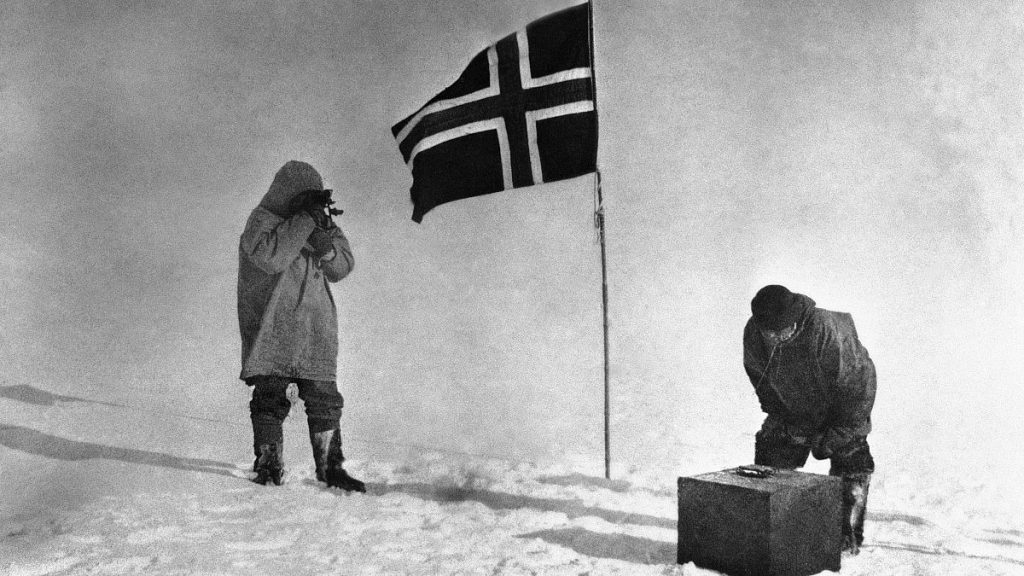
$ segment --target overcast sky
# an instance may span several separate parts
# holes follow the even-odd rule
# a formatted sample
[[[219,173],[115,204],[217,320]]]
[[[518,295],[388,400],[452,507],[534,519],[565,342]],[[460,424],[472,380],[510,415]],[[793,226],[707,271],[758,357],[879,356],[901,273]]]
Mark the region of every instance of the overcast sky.
[[[235,306],[238,234],[281,163],[296,158],[316,165],[346,211],[339,221],[353,243],[357,270],[333,289],[341,312],[340,386],[347,399],[345,427],[354,434],[478,452],[533,457],[576,452],[600,457],[602,363],[600,261],[592,223],[593,181],[590,177],[440,206],[418,225],[410,221],[409,178],[389,129],[449,84],[480,49],[569,1],[398,0],[378,2],[6,2],[0,9],[0,189],[4,208],[0,213],[0,356],[6,381],[156,408],[246,421],[247,389],[238,381],[239,351]],[[851,312],[880,372],[875,434],[891,455],[937,456],[965,433],[993,439],[974,451],[981,462],[1019,444],[1024,322],[1024,119],[1024,2],[871,1],[851,3],[696,0],[692,2],[598,2],[594,13],[601,167],[607,211],[614,443],[622,461],[671,458],[667,442],[714,418],[723,434],[756,430],[761,416],[741,366],[740,337],[754,291],[766,283],[783,283],[830,309]]]

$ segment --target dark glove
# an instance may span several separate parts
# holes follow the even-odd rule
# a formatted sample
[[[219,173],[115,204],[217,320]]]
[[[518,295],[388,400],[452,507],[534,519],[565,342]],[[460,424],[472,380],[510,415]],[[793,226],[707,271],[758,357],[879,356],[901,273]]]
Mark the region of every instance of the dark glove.
[[[318,227],[311,233],[307,239],[307,243],[311,246],[316,257],[321,257],[330,253],[334,248],[331,233],[326,229]]]

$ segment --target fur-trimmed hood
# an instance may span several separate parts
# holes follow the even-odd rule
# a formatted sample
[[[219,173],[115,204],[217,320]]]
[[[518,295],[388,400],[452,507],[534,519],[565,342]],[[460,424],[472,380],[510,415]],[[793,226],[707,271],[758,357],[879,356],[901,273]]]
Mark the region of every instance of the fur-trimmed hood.
[[[291,160],[285,164],[278,170],[270,187],[258,205],[283,219],[289,216],[289,205],[293,198],[301,192],[310,189],[323,190],[322,178],[314,167],[307,163],[301,161]]]

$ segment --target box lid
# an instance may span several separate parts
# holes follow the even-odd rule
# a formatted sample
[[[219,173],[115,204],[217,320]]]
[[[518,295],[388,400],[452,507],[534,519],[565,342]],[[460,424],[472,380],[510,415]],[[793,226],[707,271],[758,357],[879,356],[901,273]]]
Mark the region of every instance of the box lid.
[[[771,473],[763,477],[753,476],[743,472],[752,467],[745,467],[741,466],[679,479],[680,483],[687,481],[709,482],[739,487],[764,492],[775,492],[792,489],[804,489],[816,487],[829,482],[840,483],[839,477],[781,469],[770,469]]]

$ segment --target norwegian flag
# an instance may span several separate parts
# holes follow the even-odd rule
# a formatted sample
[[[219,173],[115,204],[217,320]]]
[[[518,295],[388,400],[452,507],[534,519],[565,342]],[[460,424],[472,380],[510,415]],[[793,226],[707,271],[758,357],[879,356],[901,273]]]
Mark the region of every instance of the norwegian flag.
[[[575,177],[596,171],[597,123],[591,53],[590,4],[585,3],[548,15],[480,52],[472,59],[459,78],[412,115],[393,126],[392,131],[413,177],[411,196],[414,207],[412,219],[418,223],[429,210],[441,204],[465,198]]]

